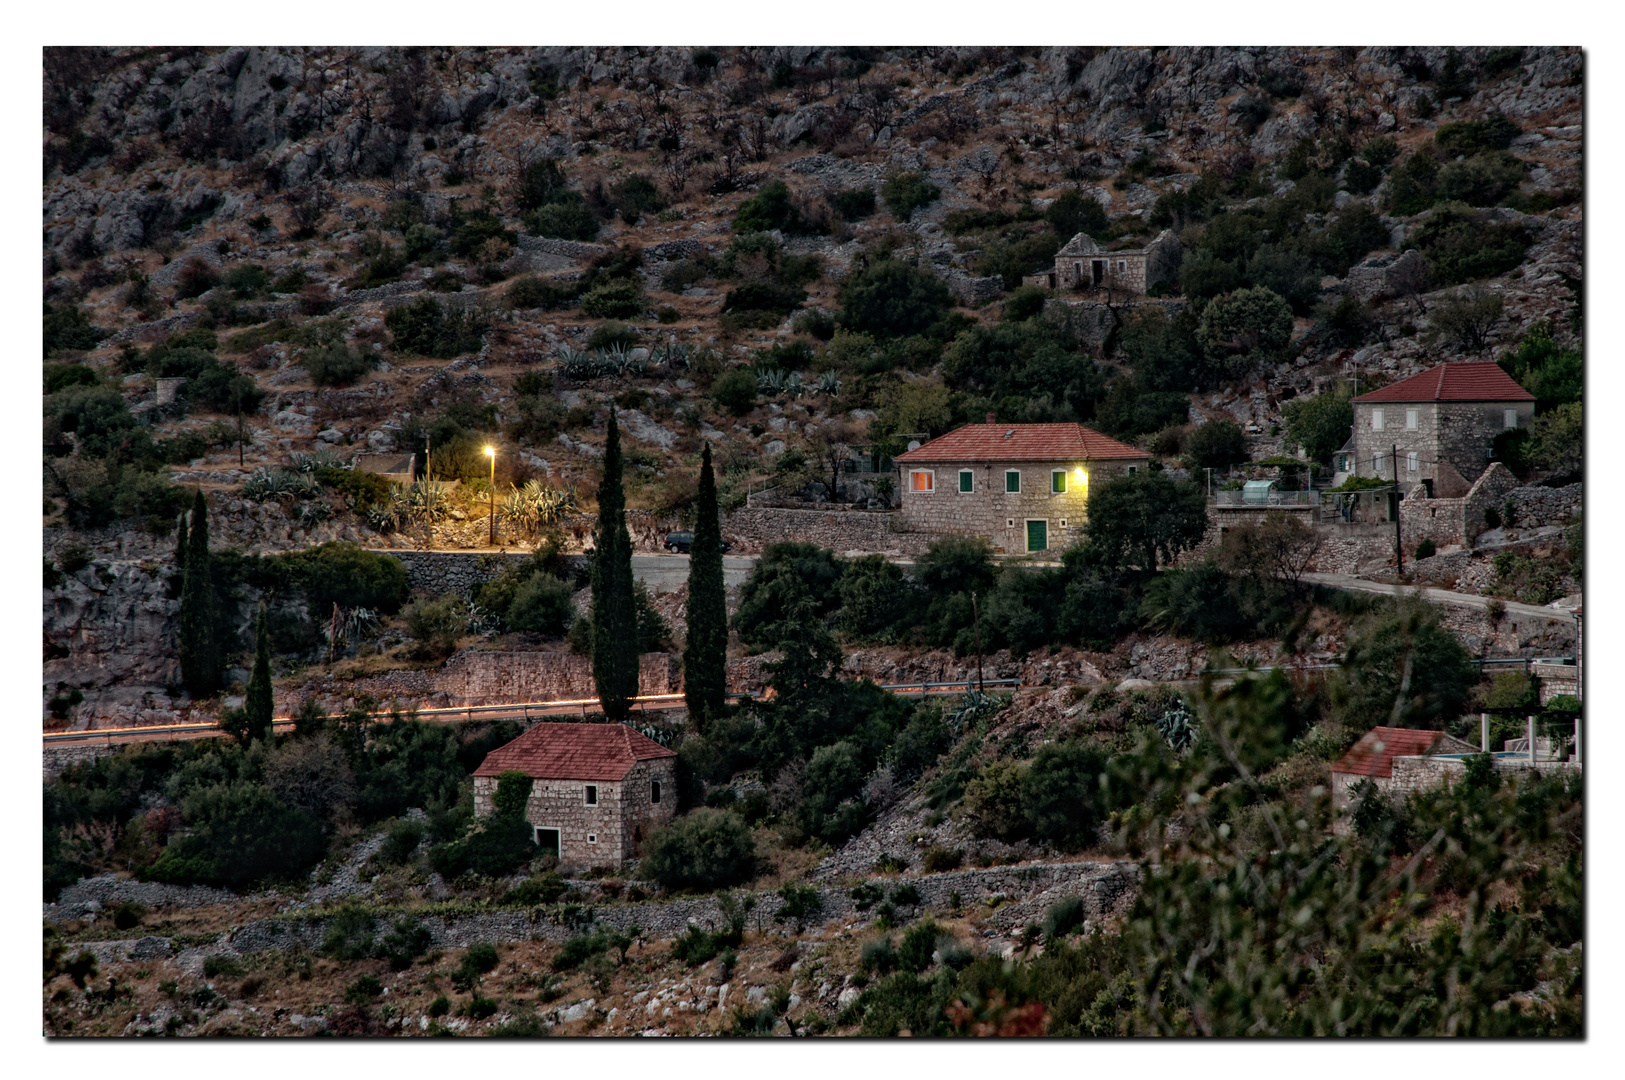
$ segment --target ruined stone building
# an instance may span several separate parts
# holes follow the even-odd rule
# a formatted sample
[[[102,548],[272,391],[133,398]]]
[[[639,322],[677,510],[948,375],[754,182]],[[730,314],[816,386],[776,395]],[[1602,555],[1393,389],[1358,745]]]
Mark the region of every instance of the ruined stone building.
[[[1056,253],[1053,270],[1025,278],[1023,283],[1070,292],[1114,292],[1129,297],[1143,297],[1159,283],[1171,284],[1176,280],[1182,258],[1182,245],[1171,230],[1165,230],[1144,248],[1115,250],[1107,250],[1086,234],[1080,232]]]
[[[648,831],[676,816],[676,754],[624,724],[538,723],[513,741],[491,752],[473,775],[476,817],[490,816],[499,774],[516,770],[532,778],[533,784],[525,816],[539,847],[556,851],[562,864],[574,867],[615,867],[635,856]]]
[[[962,427],[895,458],[901,473],[901,522],[909,532],[986,535],[998,553],[1057,551],[1067,546],[1086,524],[1089,484],[1149,467],[1150,455],[1077,423],[999,424],[987,423]]]
[[[1354,398],[1353,471],[1359,477],[1398,481],[1402,491],[1421,483],[1429,499],[1463,497],[1490,464],[1495,438],[1503,432],[1532,425],[1535,398],[1493,362],[1440,363],[1424,372]]]

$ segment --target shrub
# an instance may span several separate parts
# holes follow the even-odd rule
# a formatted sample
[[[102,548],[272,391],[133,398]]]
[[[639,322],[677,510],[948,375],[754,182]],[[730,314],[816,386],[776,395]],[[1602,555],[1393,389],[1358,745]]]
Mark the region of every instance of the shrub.
[[[641,288],[635,281],[624,279],[614,279],[595,286],[582,298],[582,313],[588,317],[603,319],[618,319],[635,317],[643,311],[645,303]]]
[[[757,380],[748,368],[736,367],[727,370],[713,384],[711,393],[712,399],[717,405],[735,416],[743,416],[755,406],[758,394]]]
[[[897,965],[903,970],[918,973],[931,966],[938,941],[945,933],[932,919],[926,918],[912,926],[905,932],[897,952]]]
[[[572,600],[573,590],[571,585],[544,571],[534,575],[517,589],[506,616],[510,629],[538,633],[550,636],[564,635],[574,615]]]
[[[447,311],[434,297],[422,297],[412,303],[392,309],[385,316],[385,324],[393,336],[395,347],[401,351],[445,359],[478,350],[485,327],[482,315],[477,310]]]
[[[368,910],[354,903],[348,903],[339,909],[329,920],[320,950],[325,955],[342,962],[352,962],[368,956],[372,952],[376,919]]]
[[[898,967],[898,954],[890,938],[886,937],[878,940],[865,943],[862,949],[860,959],[864,971],[886,974]]]
[[[1049,906],[1046,911],[1042,925],[1043,936],[1046,943],[1053,943],[1082,927],[1086,917],[1086,910],[1082,897],[1067,897]]]
[[[85,313],[77,304],[67,304],[56,306],[46,303],[44,307],[43,325],[44,339],[43,356],[48,357],[59,351],[93,349],[108,333],[90,324]]]
[[[840,190],[834,197],[833,204],[836,211],[844,220],[857,221],[873,214],[876,208],[875,192],[868,188]]]
[[[793,204],[788,186],[781,180],[772,180],[762,186],[756,195],[742,203],[734,220],[734,231],[741,235],[755,232],[780,231],[793,234],[811,230]]]
[[[841,306],[840,323],[846,329],[870,334],[878,338],[891,338],[923,333],[943,318],[952,306],[952,297],[946,285],[932,272],[893,258],[882,258],[847,278],[838,294]]]
[[[1187,437],[1184,455],[1186,466],[1194,471],[1207,468],[1222,469],[1248,460],[1245,437],[1239,425],[1229,420],[1216,420],[1199,426]]]
[[[731,811],[700,808],[659,828],[645,841],[642,874],[669,888],[707,890],[744,882],[754,875],[756,868],[756,845],[743,821]]]
[[[382,994],[383,988],[379,979],[375,975],[362,975],[345,989],[345,999],[347,1003],[362,1005],[368,1004]]]
[[[1353,411],[1348,393],[1340,388],[1338,391],[1299,398],[1287,403],[1282,409],[1288,439],[1303,450],[1311,459],[1329,465],[1333,455],[1347,440],[1352,429]]]
[[[1447,204],[1436,209],[1414,235],[1413,242],[1431,263],[1440,284],[1454,284],[1502,274],[1521,264],[1532,239],[1525,227],[1514,222],[1492,222],[1483,220],[1482,215],[1460,204]]]
[[[362,353],[339,344],[307,351],[301,361],[315,384],[324,387],[348,384],[362,378],[372,366],[370,359]]]
[[[1196,335],[1210,364],[1227,377],[1240,377],[1260,365],[1276,361],[1283,355],[1290,340],[1293,318],[1291,308],[1280,296],[1268,288],[1255,287],[1239,290],[1216,299],[1204,309]]]
[[[182,816],[192,831],[171,841],[144,874],[151,879],[174,884],[197,883],[237,887],[268,878],[298,874],[319,859],[326,846],[321,823],[305,813],[289,808],[265,786],[242,778],[196,788],[181,801]]]
[[[901,221],[906,221],[916,209],[929,205],[941,195],[941,189],[928,181],[921,172],[899,172],[887,177],[881,187],[881,195],[890,213]]]
[[[450,1000],[442,993],[431,1002],[426,1011],[431,1018],[438,1018],[448,1015],[450,1011]]]
[[[533,234],[544,237],[585,242],[591,241],[597,237],[602,226],[579,194],[573,191],[568,193],[569,197],[541,207],[527,214],[524,219]]]
[[[466,607],[457,597],[448,595],[434,600],[415,601],[404,610],[408,633],[422,646],[434,652],[446,654],[455,649],[458,639],[468,630],[468,616]]]
[[[378,857],[389,863],[400,864],[407,862],[419,847],[427,831],[423,822],[411,819],[404,819],[392,823],[386,833],[385,841],[379,850]]]

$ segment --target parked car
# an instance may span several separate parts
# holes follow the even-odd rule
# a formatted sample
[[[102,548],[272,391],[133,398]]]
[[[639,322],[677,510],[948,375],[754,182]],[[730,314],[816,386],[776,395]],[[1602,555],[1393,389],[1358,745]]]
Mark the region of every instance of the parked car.
[[[686,554],[690,553],[693,540],[693,533],[689,531],[667,533],[663,546],[669,552]],[[730,546],[725,540],[720,543],[720,549],[724,554],[729,550]]]

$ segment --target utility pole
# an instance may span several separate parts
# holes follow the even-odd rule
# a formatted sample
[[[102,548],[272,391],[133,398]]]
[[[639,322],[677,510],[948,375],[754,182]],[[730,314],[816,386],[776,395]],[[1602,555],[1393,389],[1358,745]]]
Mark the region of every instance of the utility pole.
[[[971,597],[973,608],[973,622],[977,657],[978,677],[978,691],[981,692],[985,690],[983,675],[982,652],[982,647],[979,628],[979,611],[975,593],[972,590]]]
[[[244,432],[241,399],[239,394],[237,404],[237,420],[239,452],[239,463],[240,469],[244,464],[244,450],[243,446],[244,438]]]
[[[491,466],[489,494],[489,503],[490,509],[488,546],[495,546],[495,521],[494,517],[495,499],[494,474],[495,447],[485,446],[485,453],[489,457]]]
[[[1207,479],[1207,497],[1211,502],[1212,496],[1212,489],[1211,485],[1212,475],[1212,467],[1206,467],[1205,471]]]
[[[1393,514],[1395,527],[1395,539],[1396,559],[1398,566],[1398,573],[1402,578],[1404,573],[1402,543],[1401,539],[1399,474],[1397,452],[1397,444],[1391,444],[1394,478],[1394,495],[1392,501]]]

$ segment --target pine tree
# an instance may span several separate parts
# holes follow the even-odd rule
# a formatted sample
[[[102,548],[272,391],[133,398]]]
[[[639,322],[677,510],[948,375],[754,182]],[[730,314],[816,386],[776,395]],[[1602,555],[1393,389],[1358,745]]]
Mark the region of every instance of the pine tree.
[[[271,679],[269,638],[266,621],[266,605],[261,599],[256,620],[256,634],[255,657],[251,676],[247,686],[244,704],[249,738],[268,742],[272,736],[273,700]]]
[[[210,696],[218,690],[221,671],[221,652],[218,641],[215,598],[209,543],[206,502],[200,490],[196,496],[189,529],[179,617],[178,648],[182,679],[188,692],[195,698]]]
[[[704,448],[696,505],[696,519],[691,547],[687,618],[687,639],[684,654],[685,699],[693,722],[702,729],[709,720],[720,715],[726,699],[726,654],[728,635],[718,502],[709,444]]]
[[[593,603],[592,632],[592,664],[595,684],[603,711],[610,720],[623,721],[630,715],[631,701],[638,691],[639,664],[636,614],[631,567],[631,540],[625,521],[625,499],[622,480],[623,465],[616,417],[611,408],[605,449],[603,478],[598,492],[599,518],[592,572]]]

